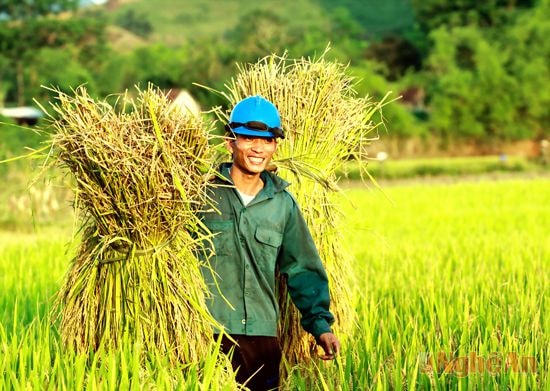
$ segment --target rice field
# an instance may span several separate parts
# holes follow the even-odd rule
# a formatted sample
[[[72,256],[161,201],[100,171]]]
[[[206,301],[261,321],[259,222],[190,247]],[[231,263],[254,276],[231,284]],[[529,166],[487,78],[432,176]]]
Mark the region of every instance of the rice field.
[[[385,188],[385,194],[357,184],[345,190],[349,202],[343,206],[347,226],[342,239],[356,257],[353,285],[357,323],[349,335],[340,335],[344,349],[337,361],[296,368],[285,385],[286,389],[325,390],[523,389],[548,389],[550,347],[548,305],[550,269],[550,181],[546,179],[428,185],[393,186]],[[127,343],[118,351],[102,356],[76,354],[62,349],[56,323],[52,326],[48,316],[53,296],[60,286],[74,250],[67,244],[71,226],[39,228],[32,235],[0,232],[0,390],[39,389],[43,390],[74,389],[228,389],[214,355],[189,368],[177,367],[160,354],[145,351],[145,363],[140,363],[144,347]],[[334,297],[332,306],[338,306],[338,297]]]

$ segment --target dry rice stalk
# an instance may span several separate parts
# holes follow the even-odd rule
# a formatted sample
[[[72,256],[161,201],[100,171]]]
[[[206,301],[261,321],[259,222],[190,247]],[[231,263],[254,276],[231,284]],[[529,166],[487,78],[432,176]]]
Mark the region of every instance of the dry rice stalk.
[[[197,209],[209,204],[204,191],[211,172],[209,137],[209,128],[200,117],[172,109],[167,96],[150,86],[146,91],[138,90],[136,99],[132,100],[126,95],[119,97],[115,104],[93,100],[83,88],[78,88],[73,97],[58,91],[57,102],[51,105],[60,119],[51,118],[55,132],[52,139],[52,152],[57,162],[72,173],[75,183],[75,208],[80,215],[81,243],[58,297],[58,307],[61,311],[61,335],[65,345],[83,352],[119,346],[124,335],[142,343],[145,351],[156,349],[169,355],[173,360],[196,362],[207,355],[212,347],[212,329],[216,322],[206,310],[204,295],[207,291],[194,252],[204,238],[196,215]]]
[[[296,196],[311,230],[329,276],[333,311],[336,317],[335,329],[342,339],[354,325],[354,311],[350,285],[351,277],[350,255],[343,247],[340,239],[341,217],[337,206],[343,197],[337,193],[336,172],[343,162],[361,151],[363,146],[374,139],[373,131],[378,125],[372,121],[372,117],[381,107],[383,102],[373,102],[369,97],[357,98],[353,88],[352,79],[345,74],[346,66],[320,58],[316,60],[307,59],[291,60],[273,55],[252,64],[239,66],[237,75],[226,87],[226,92],[217,92],[227,98],[230,107],[247,96],[259,94],[273,102],[279,110],[287,139],[279,142],[275,161],[281,175],[292,183],[290,190]],[[283,279],[280,279],[280,293],[279,302],[281,314],[279,329],[285,357],[290,365],[309,358],[316,344],[299,327],[299,314],[289,301]],[[218,113],[222,117],[227,118],[227,113]]]

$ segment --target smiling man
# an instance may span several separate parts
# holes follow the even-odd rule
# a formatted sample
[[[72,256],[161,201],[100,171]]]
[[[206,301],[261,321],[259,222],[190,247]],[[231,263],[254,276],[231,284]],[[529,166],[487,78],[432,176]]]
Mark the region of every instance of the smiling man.
[[[284,138],[278,110],[272,103],[260,96],[252,96],[242,100],[233,108],[226,129],[228,133],[227,146],[232,155],[232,162],[220,165],[220,174],[209,189],[210,197],[214,200],[217,210],[205,211],[200,217],[213,234],[213,256],[208,259],[209,267],[205,267],[203,273],[212,295],[207,301],[210,312],[237,344],[226,338],[222,340],[222,350],[227,353],[233,348],[232,364],[237,371],[237,381],[253,390],[275,389],[279,387],[279,367],[281,356],[279,341],[285,335],[277,335],[278,307],[276,293],[276,271],[280,272],[285,278],[291,298],[301,313],[301,326],[314,336],[325,353],[322,359],[331,360],[339,352],[340,346],[330,327],[335,320],[329,309],[330,301],[327,276],[308,228],[295,200],[287,190],[289,184],[273,173],[266,170],[277,147],[277,138]]]

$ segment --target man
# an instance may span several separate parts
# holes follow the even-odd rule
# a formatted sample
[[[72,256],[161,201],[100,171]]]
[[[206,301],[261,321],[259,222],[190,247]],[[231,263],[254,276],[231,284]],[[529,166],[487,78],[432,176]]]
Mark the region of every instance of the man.
[[[222,340],[222,351],[227,352],[234,348],[232,363],[237,372],[237,382],[245,384],[254,391],[278,388],[281,353],[277,337],[278,307],[276,293],[276,270],[286,277],[288,290],[293,301],[302,314],[301,323],[304,329],[313,335],[325,353],[322,359],[331,360],[339,352],[340,346],[330,327],[335,318],[329,311],[329,294],[327,276],[312,238],[295,200],[286,189],[288,183],[266,170],[277,147],[277,138],[284,138],[278,111],[273,104],[260,96],[252,96],[242,100],[233,108],[227,128],[229,135],[226,144],[232,155],[232,163],[222,164],[218,175],[209,191],[217,210],[205,211],[200,217],[214,235],[213,242],[215,255],[209,259],[209,268],[205,268],[204,275],[212,294],[207,303],[214,318],[221,323],[237,344],[226,338]]]

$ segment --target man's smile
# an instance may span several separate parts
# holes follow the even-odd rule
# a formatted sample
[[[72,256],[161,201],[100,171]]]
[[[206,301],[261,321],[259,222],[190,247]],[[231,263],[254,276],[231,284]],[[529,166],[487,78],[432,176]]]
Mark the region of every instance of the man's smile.
[[[265,160],[265,158],[256,156],[248,156],[248,160],[253,164],[257,165],[261,165]]]

